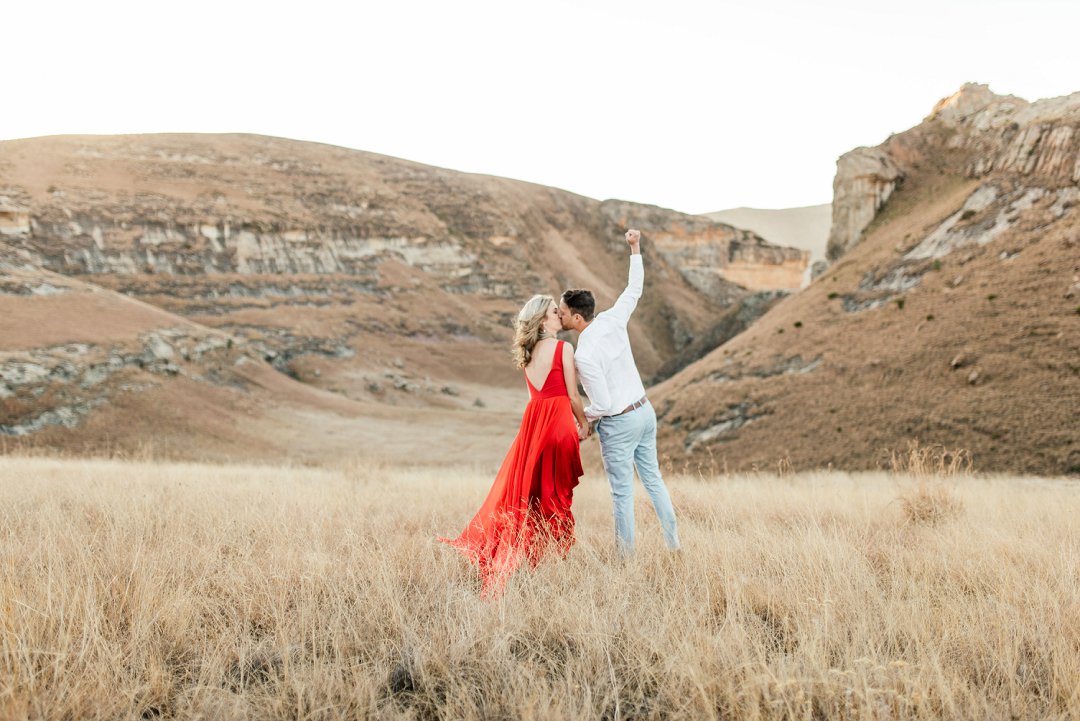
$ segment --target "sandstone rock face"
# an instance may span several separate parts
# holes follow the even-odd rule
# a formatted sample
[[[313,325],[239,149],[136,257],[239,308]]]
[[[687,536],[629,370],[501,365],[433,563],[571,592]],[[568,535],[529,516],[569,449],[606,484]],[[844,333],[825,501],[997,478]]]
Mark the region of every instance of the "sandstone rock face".
[[[947,146],[973,153],[965,171],[971,177],[981,177],[994,173],[1012,174],[1045,184],[1056,185],[1080,182],[1080,93],[1030,103],[1012,96],[996,96],[984,85],[967,84],[956,94],[939,102],[931,116],[955,131]]]
[[[869,151],[876,160],[866,162],[888,164],[901,180],[929,163],[945,176],[978,183],[955,211],[927,232],[921,228],[905,237],[901,256],[884,268],[865,275],[856,292],[844,294],[842,307],[849,313],[872,309],[897,300],[900,295],[918,286],[926,272],[956,250],[988,245],[1024,226],[1051,229],[1080,201],[1080,191],[1073,177],[1073,167],[1080,162],[1080,140],[1074,128],[1080,127],[1080,93],[1031,103],[1012,96],[997,96],[984,85],[968,84],[954,95],[940,101],[923,124],[893,138],[871,151],[862,148],[841,158],[835,184],[840,192],[859,183],[851,158],[866,158]],[[842,225],[834,225],[836,259],[856,246],[862,236],[850,232]],[[876,215],[869,215],[872,202],[863,206],[867,226]],[[1003,260],[1016,253],[1005,249]]]
[[[31,232],[29,210],[24,207],[14,203],[8,198],[0,195],[0,235],[10,236],[27,235]]]
[[[839,159],[833,185],[834,197],[832,206],[833,216],[826,252],[828,260],[835,261],[858,243],[864,231],[889,198],[903,177],[901,170],[886,151],[878,148],[859,148],[846,154]]]
[[[186,228],[162,223],[118,224],[100,218],[78,217],[64,223],[39,222],[33,239],[22,247],[35,252],[35,260],[48,268],[72,274],[125,274],[148,273],[190,276],[194,275],[232,273],[247,275],[276,274],[346,274],[354,276],[370,275],[378,264],[387,259],[396,259],[410,266],[445,277],[451,287],[455,279],[476,270],[477,257],[463,250],[459,241],[438,241],[423,237],[362,237],[346,235],[336,231],[264,229],[243,226],[235,227],[227,220],[207,219]]]
[[[815,280],[795,297],[780,300],[751,327],[649,391],[659,415],[659,446],[675,463],[700,463],[730,470],[777,467],[874,469],[913,441],[968,451],[980,471],[1057,475],[1080,473],[1080,437],[1075,433],[1077,400],[1080,396],[1080,337],[1076,301],[1080,286],[1080,188],[1074,175],[1079,153],[1080,94],[1032,103],[991,93],[985,86],[970,85],[940,103],[924,122],[872,149],[859,149],[841,159],[837,176],[831,266],[815,269]]]
[[[704,216],[688,216],[653,206],[645,206],[619,201],[604,201],[600,210],[621,228],[637,227],[643,230],[661,255],[682,274],[692,286],[727,306],[750,291],[797,290],[809,261],[810,252],[771,244],[752,232],[709,220]]]
[[[685,258],[687,276],[729,276],[750,290],[799,286],[789,279],[801,260],[800,253],[767,244],[745,231],[671,211],[619,203],[602,205],[567,193],[494,178],[471,176],[343,149],[253,136],[225,136],[224,140],[178,136],[141,136],[133,138],[66,138],[0,144],[0,157],[9,156],[0,184],[20,199],[0,206],[0,220],[28,236],[16,246],[29,251],[48,269],[80,274],[160,273],[185,276],[224,273],[255,274],[340,274],[367,276],[388,258],[429,274],[444,287],[472,293],[478,274],[490,274],[493,249],[521,260],[523,249],[553,230],[569,235],[610,231],[616,218],[650,217],[658,248],[670,259]],[[48,193],[21,180],[34,161],[57,167]],[[63,182],[68,174],[100,183],[96,190]],[[496,281],[490,285],[498,294],[513,294]],[[129,187],[150,186],[150,192],[130,192]],[[99,182],[107,172],[112,183]]]
[[[997,96],[986,85],[967,84],[957,93],[938,102],[923,127],[917,128],[876,148],[859,148],[839,158],[834,184],[833,222],[828,245],[828,259],[834,261],[848,252],[859,242],[865,229],[884,206],[899,182],[919,164],[931,159],[915,147],[940,130],[947,139],[934,138],[940,155],[951,152],[957,156],[957,162],[948,164],[954,171],[973,179],[1005,175],[1037,194],[1069,189],[1080,181],[1080,93],[1031,103],[1013,96]],[[971,210],[985,198],[993,186],[988,184],[972,200]],[[1037,199],[1030,195],[1019,201],[1021,207]],[[1071,202],[1063,195],[1059,196],[1062,202]]]
[[[514,287],[495,282],[479,287],[462,287],[462,279],[476,280],[482,270],[480,253],[467,249],[461,238],[399,237],[366,237],[348,233],[347,229],[301,229],[261,228],[209,217],[186,227],[162,223],[118,223],[97,217],[76,216],[60,223],[38,222],[34,237],[22,245],[43,267],[74,274],[126,274],[145,273],[183,275],[234,273],[249,275],[272,274],[338,274],[374,278],[378,265],[390,258],[442,279],[443,289],[511,296]],[[751,232],[670,211],[617,201],[606,201],[600,205],[602,215],[618,228],[642,227],[658,252],[696,288],[726,306],[746,291],[797,289],[807,264],[808,252],[769,244]],[[497,235],[489,241],[498,248],[501,239]]]
[[[810,251],[810,263],[824,259],[832,215],[831,203],[820,205],[778,209],[763,209],[743,207],[707,213],[705,217],[740,228],[753,231],[771,243]]]

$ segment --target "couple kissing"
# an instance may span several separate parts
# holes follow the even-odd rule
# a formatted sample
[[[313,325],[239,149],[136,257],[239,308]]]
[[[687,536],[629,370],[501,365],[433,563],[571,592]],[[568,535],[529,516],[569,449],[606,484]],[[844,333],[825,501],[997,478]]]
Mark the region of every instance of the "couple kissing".
[[[611,493],[616,541],[621,556],[630,556],[634,547],[633,479],[635,467],[659,517],[667,547],[674,552],[680,547],[674,510],[659,468],[656,446],[656,419],[633,358],[626,327],[645,286],[639,230],[630,229],[624,236],[631,252],[628,285],[610,309],[596,314],[593,293],[582,289],[566,290],[558,301],[547,295],[534,295],[518,313],[513,349],[516,366],[523,370],[530,397],[517,434],[479,511],[456,539],[439,538],[457,549],[479,569],[484,598],[500,596],[508,579],[524,560],[535,566],[546,553],[553,552],[565,557],[574,542],[573,491],[583,474],[579,443],[596,431]],[[577,349],[555,337],[560,330],[578,332]],[[591,404],[584,408],[578,389],[579,379]]]

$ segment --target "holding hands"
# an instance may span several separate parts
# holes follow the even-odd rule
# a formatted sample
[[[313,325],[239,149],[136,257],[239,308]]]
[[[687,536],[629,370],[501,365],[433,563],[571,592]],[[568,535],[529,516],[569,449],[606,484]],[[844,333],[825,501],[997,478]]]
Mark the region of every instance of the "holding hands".
[[[592,431],[591,424],[588,424],[584,426],[578,426],[578,434],[579,442],[586,440],[590,436]]]

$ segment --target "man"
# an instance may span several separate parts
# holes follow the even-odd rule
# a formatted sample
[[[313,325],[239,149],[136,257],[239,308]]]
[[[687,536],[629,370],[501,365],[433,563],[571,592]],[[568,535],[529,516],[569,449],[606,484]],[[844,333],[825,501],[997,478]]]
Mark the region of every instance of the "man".
[[[674,552],[680,547],[674,510],[659,469],[656,448],[656,414],[648,400],[634,360],[627,331],[627,324],[643,291],[644,276],[639,230],[630,229],[625,236],[631,252],[628,285],[611,309],[594,316],[595,300],[589,290],[567,290],[561,297],[560,314],[563,330],[578,330],[579,338],[575,357],[577,372],[591,404],[583,410],[590,425],[594,420],[613,500],[615,528],[620,550],[623,555],[629,555],[634,550],[634,519],[633,482],[635,466],[661,523],[667,547]]]

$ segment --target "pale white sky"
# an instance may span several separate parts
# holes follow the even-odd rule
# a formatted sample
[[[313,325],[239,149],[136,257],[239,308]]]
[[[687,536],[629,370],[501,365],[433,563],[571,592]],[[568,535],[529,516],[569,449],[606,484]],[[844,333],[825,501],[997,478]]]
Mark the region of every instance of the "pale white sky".
[[[857,145],[872,145],[919,122],[937,101],[967,81],[988,82],[994,91],[1032,100],[1080,91],[1079,0],[715,0],[544,0],[439,0],[245,2],[190,0],[181,3],[37,0],[4,4],[0,32],[0,139],[67,133],[251,132],[324,142],[466,171],[500,175],[551,185],[600,199],[615,197],[698,213],[738,206],[778,208],[829,202],[836,157]]]

